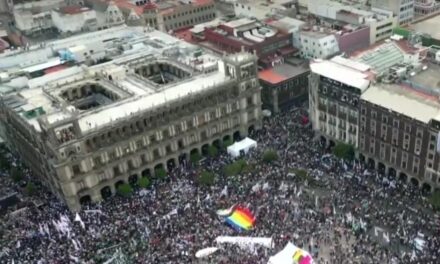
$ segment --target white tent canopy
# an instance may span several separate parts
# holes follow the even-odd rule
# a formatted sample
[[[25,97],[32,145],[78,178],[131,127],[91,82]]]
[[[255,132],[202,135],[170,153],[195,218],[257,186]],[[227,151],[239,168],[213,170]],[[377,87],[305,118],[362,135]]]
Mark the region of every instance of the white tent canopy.
[[[232,145],[227,147],[227,151],[231,156],[236,157],[240,156],[240,154],[242,151],[246,154],[251,149],[257,147],[257,142],[247,137],[246,138],[238,142],[236,142]]]
[[[275,255],[269,258],[268,264],[312,264],[314,263],[312,259],[302,261],[298,262],[294,260],[294,256],[295,254],[299,254],[303,256],[304,257],[311,256],[308,252],[297,247],[293,244],[290,241],[284,248],[284,249],[279,252]]]

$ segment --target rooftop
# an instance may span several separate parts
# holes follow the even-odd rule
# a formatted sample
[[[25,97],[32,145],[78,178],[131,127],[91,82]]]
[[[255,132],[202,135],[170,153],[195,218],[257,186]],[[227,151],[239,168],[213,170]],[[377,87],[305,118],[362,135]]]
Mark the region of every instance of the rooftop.
[[[416,31],[417,32],[421,33],[428,34],[433,38],[439,40],[440,40],[440,30],[439,32],[440,24],[440,15],[436,15],[436,16],[430,18],[413,24],[412,23],[410,27]]]
[[[259,72],[259,79],[268,83],[273,84],[277,84],[293,78],[309,71],[309,69],[308,69],[302,65],[300,66],[295,66],[285,63],[283,64],[276,65],[272,68],[266,69]]]
[[[63,14],[68,15],[72,15],[79,14],[85,12],[91,11],[91,9],[87,7],[76,5],[72,6],[66,6],[55,9],[53,10]]]
[[[436,64],[429,64],[425,69],[411,77],[409,79],[412,83],[428,88],[437,90],[440,96],[440,66]]]
[[[107,49],[123,50],[112,56],[111,61],[91,66],[82,65],[65,68],[61,67],[57,68],[57,74],[47,74],[24,82],[27,88],[9,96],[5,101],[38,131],[42,130],[36,117],[41,116],[49,125],[70,118],[78,119],[80,130],[84,133],[142,111],[147,111],[154,108],[177,101],[186,96],[214,88],[219,84],[227,83],[231,80],[221,68],[222,62],[218,57],[205,53],[198,47],[179,40],[165,33],[158,31],[150,31],[144,32],[143,28],[125,28],[125,35],[116,35],[114,30],[110,29],[99,32],[103,39],[109,39]],[[50,69],[59,63],[57,59],[57,48],[66,48],[58,40],[53,43],[48,43],[53,57],[48,56],[49,60],[43,64],[22,67],[23,71]],[[65,40],[64,44],[73,48],[77,45],[87,45],[96,39],[80,37],[76,36]],[[71,98],[68,91],[82,90],[85,85],[91,89],[90,93]],[[248,59],[251,54],[236,54],[235,60]],[[154,72],[145,69],[154,65]],[[14,56],[20,56],[28,52],[23,52]],[[176,67],[179,71],[171,69]]]
[[[377,73],[381,73],[385,71],[391,67],[391,66],[395,65],[404,61],[404,56],[405,52],[400,49],[394,42],[389,42],[391,43],[386,43],[365,51],[357,54],[357,55],[352,57],[352,59],[365,64],[371,66],[373,70]]]
[[[370,77],[371,77],[368,73],[362,72],[356,69],[343,64],[338,63],[334,61],[324,60],[316,60],[310,63],[310,67],[312,72],[325,77],[332,79],[350,86],[355,87],[361,90],[361,92],[365,90],[369,87],[370,83]]]
[[[440,104],[435,98],[418,93],[401,85],[391,84],[376,84],[378,85],[373,85],[369,88],[361,95],[361,99],[402,114],[424,123],[428,123],[432,119],[438,119],[440,112]]]

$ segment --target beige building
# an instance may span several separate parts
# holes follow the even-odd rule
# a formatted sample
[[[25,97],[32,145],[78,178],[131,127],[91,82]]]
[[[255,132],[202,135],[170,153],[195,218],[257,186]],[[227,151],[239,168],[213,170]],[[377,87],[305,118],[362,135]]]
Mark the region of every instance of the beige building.
[[[177,29],[188,27],[213,20],[216,16],[216,11],[214,1],[208,0],[198,0],[196,1],[165,1],[161,3],[157,3],[157,29],[167,32],[171,30],[179,30]]]
[[[220,145],[223,140],[236,139],[247,135],[249,130],[261,128],[261,98],[257,72],[257,56],[247,53],[240,53],[221,58],[206,54],[197,47],[181,41],[159,31],[145,31],[142,27],[135,33],[105,42],[107,46],[114,42],[114,49],[121,53],[112,55],[112,61],[90,66],[72,66],[53,74],[47,74],[29,81],[29,88],[3,97],[1,105],[7,142],[18,153],[37,176],[62,200],[73,210],[78,210],[82,202],[99,201],[114,194],[117,186],[123,183],[133,184],[141,177],[153,176],[158,169],[168,170],[185,162],[192,154],[205,152],[211,144]]]
[[[133,17],[134,14],[143,20],[135,24],[142,24],[166,32],[183,28],[185,28],[213,20],[216,16],[216,8],[213,0],[168,0],[151,2],[141,1],[119,0],[115,1],[105,0],[86,0],[86,4],[92,7],[96,10],[104,11],[109,5],[113,5],[117,6],[124,16],[127,22],[129,17]]]

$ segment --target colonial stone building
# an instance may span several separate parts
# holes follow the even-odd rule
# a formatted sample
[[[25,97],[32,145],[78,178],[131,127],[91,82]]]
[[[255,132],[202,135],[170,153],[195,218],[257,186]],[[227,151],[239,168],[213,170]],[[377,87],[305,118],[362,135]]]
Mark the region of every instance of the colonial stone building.
[[[282,110],[287,110],[296,103],[302,102],[306,100],[308,95],[307,93],[309,70],[307,66],[303,64],[301,65],[294,65],[287,63],[283,63],[267,69],[261,70],[259,73],[259,78],[262,88],[262,101],[264,109],[269,109],[275,113],[277,113]]]
[[[111,61],[91,66],[74,66],[31,80],[35,86],[3,97],[1,104],[6,140],[12,149],[16,151],[37,176],[41,177],[50,189],[73,210],[78,210],[82,202],[99,201],[112,195],[119,184],[136,182],[138,178],[153,176],[158,169],[168,170],[186,161],[193,153],[204,153],[211,144],[220,145],[223,140],[238,139],[247,135],[249,130],[261,128],[261,99],[257,71],[257,56],[247,53],[239,53],[221,58],[206,54],[198,48],[158,31],[150,31],[141,38],[138,34],[127,43],[127,37],[114,42],[120,53],[113,56]]]
[[[358,133],[359,103],[361,94],[370,84],[366,74],[361,73],[347,66],[341,61],[334,60],[328,61],[320,61],[311,64],[311,75],[309,81],[309,112],[311,119],[313,129],[326,136],[329,140],[330,144],[334,145],[334,141],[340,141],[357,147],[358,141]],[[338,60],[344,60],[342,57]]]
[[[398,42],[377,47],[373,50],[348,59],[339,56],[327,61],[318,60],[311,63],[311,73],[309,81],[309,110],[313,128],[324,142],[330,145],[342,142],[355,146],[359,159],[366,162],[370,167],[378,170],[381,174],[390,176],[412,185],[422,187],[426,192],[440,187],[440,108],[438,84],[440,80],[437,75],[440,69],[437,65],[429,62],[422,51],[408,48],[404,50]]]

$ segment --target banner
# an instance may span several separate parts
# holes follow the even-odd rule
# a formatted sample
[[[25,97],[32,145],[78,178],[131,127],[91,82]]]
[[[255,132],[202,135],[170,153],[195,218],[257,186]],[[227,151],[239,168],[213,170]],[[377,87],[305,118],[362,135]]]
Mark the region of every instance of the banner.
[[[243,247],[247,248],[252,249],[256,246],[262,246],[268,248],[273,248],[273,242],[272,238],[260,237],[247,237],[235,236],[237,237],[229,236],[220,236],[215,239],[216,243],[220,244],[224,243],[233,244]]]

